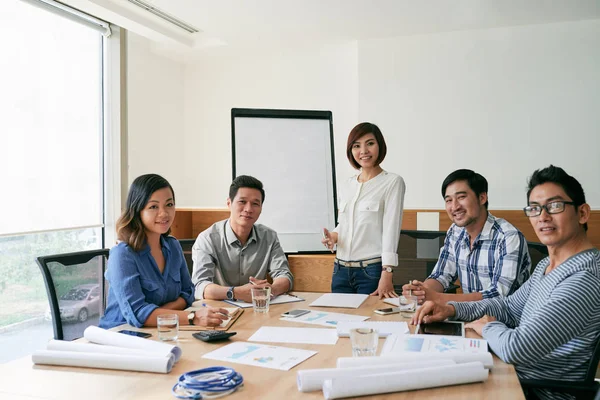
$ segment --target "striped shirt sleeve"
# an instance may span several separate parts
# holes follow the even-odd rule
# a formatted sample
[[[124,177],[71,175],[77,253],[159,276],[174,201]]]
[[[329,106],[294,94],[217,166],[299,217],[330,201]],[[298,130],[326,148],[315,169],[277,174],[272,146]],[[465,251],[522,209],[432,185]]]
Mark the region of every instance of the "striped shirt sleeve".
[[[431,274],[427,279],[436,279],[446,290],[450,284],[456,280],[458,276],[457,264],[452,242],[453,234],[452,228],[447,232],[444,244],[445,245],[441,248],[438,260]]]

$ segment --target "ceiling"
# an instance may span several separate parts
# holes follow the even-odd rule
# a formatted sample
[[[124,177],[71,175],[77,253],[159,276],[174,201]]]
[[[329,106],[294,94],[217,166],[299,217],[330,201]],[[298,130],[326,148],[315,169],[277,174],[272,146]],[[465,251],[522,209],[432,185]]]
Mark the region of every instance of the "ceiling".
[[[67,3],[156,41],[197,51],[216,46],[241,47],[255,47],[300,46],[317,42],[321,43],[363,40],[409,35],[569,21],[600,18],[600,0],[143,0],[147,3],[193,26],[201,32],[192,34],[170,24],[126,0],[61,0]]]

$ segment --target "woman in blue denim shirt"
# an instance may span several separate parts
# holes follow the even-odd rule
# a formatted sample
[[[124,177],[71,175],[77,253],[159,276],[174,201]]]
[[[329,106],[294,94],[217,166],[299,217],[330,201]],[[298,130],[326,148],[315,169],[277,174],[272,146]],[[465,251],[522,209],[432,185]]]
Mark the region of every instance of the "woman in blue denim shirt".
[[[183,310],[194,302],[194,289],[180,244],[175,238],[168,235],[175,216],[175,194],[169,182],[157,174],[147,174],[136,178],[130,188],[126,204],[126,208],[117,222],[117,235],[120,243],[111,249],[107,269],[105,276],[110,285],[107,308],[99,323],[100,327],[109,328],[127,323],[135,327],[156,326],[158,314],[177,314],[181,325],[191,324],[209,326],[218,326],[226,317],[227,311],[219,308],[206,307],[192,314]]]

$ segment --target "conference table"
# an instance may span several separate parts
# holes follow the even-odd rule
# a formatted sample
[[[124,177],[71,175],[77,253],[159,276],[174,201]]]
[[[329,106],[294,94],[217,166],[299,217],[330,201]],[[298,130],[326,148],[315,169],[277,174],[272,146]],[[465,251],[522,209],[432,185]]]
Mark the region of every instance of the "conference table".
[[[275,345],[318,351],[317,354],[288,371],[284,371],[204,359],[202,355],[234,341],[246,341],[260,326],[323,327],[279,320],[280,314],[291,309],[302,308],[367,316],[376,321],[408,321],[399,314],[381,316],[373,313],[373,309],[390,307],[375,297],[369,297],[358,309],[309,307],[310,303],[319,297],[322,293],[294,292],[306,301],[272,305],[268,314],[256,314],[248,307],[229,330],[238,333],[229,340],[213,343],[206,343],[193,338],[191,331],[180,331],[178,343],[184,354],[169,374],[44,365],[34,365],[29,356],[0,365],[0,399],[32,400],[47,399],[174,399],[171,390],[181,373],[217,365],[230,366],[243,375],[244,385],[226,399],[323,399],[323,392],[300,393],[297,388],[296,373],[300,369],[334,368],[338,357],[351,357],[351,346],[349,338],[340,338],[336,345],[280,344]],[[507,399],[524,399],[523,393],[513,366],[505,363],[494,356],[494,364],[486,382],[361,397],[365,399],[462,399],[466,398]],[[144,328],[139,330],[151,333],[153,340],[157,340],[157,328]],[[210,305],[228,307],[226,303],[218,301],[205,301]],[[114,329],[137,329],[125,325]],[[380,338],[378,353],[386,339]],[[474,332],[468,331],[467,336],[478,337]]]

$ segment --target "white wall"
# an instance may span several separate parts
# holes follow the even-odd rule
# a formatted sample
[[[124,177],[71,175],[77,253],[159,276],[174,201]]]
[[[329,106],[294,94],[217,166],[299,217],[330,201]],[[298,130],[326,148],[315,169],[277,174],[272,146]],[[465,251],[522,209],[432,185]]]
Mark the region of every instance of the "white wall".
[[[387,139],[390,150],[383,167],[403,175],[407,183],[406,208],[443,208],[440,187],[445,176],[457,168],[471,168],[486,176],[490,185],[490,208],[518,209],[524,206],[526,181],[534,170],[553,164],[561,166],[580,181],[593,208],[600,208],[600,156],[600,20],[539,25],[416,36],[364,42],[359,43],[359,119],[370,119],[379,124]]]
[[[581,181],[593,208],[600,208],[600,158],[597,154],[600,149],[600,20],[401,37],[334,46],[321,46],[261,54],[209,54],[187,65],[155,55],[145,39],[133,37],[129,44],[129,150],[130,178],[151,171],[162,173],[176,188],[178,207],[224,207],[231,178],[231,108],[273,108],[329,110],[333,112],[338,180],[352,174],[344,151],[347,134],[356,123],[366,120],[379,124],[388,142],[388,156],[382,167],[404,176],[407,184],[405,207],[438,209],[444,206],[439,191],[443,178],[456,168],[473,168],[490,180],[490,208],[520,209],[524,203],[526,180],[533,170],[553,163],[563,167]],[[269,157],[258,150],[256,157]]]
[[[356,120],[358,99],[357,94],[357,55],[356,43],[336,46],[315,47],[311,49],[291,50],[267,54],[224,55],[208,56],[188,66],[185,75],[185,157],[187,164],[182,166],[180,173],[185,175],[186,185],[178,190],[179,206],[224,207],[232,177],[231,134],[231,108],[262,108],[328,110],[333,112],[337,164],[342,166],[337,175],[346,176],[350,171],[344,150],[346,137]],[[258,150],[255,157],[269,157],[268,153]]]
[[[144,38],[128,31],[127,38],[127,119],[128,174],[127,178],[128,186],[137,176],[148,173],[158,173],[170,181],[176,193],[176,199],[179,204],[180,193],[186,182],[182,172],[186,167],[184,156],[184,64],[162,56],[153,51],[153,43]]]

